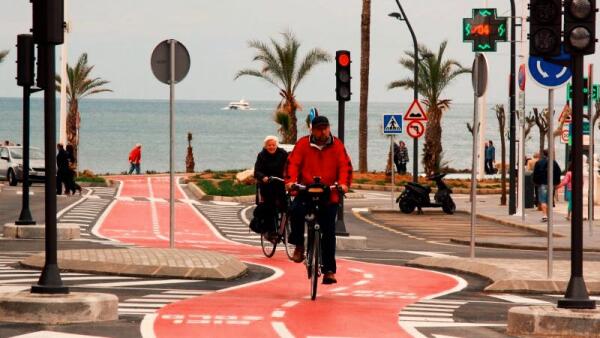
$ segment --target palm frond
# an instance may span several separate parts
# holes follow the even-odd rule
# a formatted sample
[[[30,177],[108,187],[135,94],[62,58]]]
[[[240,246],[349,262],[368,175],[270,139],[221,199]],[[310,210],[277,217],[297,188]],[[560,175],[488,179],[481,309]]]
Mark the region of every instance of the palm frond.
[[[295,91],[298,86],[304,77],[318,64],[327,62],[331,62],[332,58],[327,52],[318,48],[315,48],[308,52],[301,64],[297,74],[295,78],[295,81],[292,87],[292,91]]]

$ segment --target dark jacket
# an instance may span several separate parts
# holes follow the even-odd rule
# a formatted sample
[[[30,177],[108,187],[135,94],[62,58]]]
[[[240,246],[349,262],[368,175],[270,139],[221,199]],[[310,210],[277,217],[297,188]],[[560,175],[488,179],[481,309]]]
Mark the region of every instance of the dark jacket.
[[[263,149],[258,155],[255,163],[254,170],[254,176],[258,181],[262,181],[263,177],[275,176],[283,179],[284,170],[287,159],[288,154],[285,150],[281,148],[277,148],[276,152],[273,154],[268,153],[267,149]]]
[[[537,185],[548,185],[548,167],[547,169],[548,162],[548,158],[544,157],[535,163],[533,174],[533,182]],[[556,161],[554,161],[553,174],[554,178],[553,183],[556,187],[560,182],[561,169]]]
[[[59,172],[64,173],[69,171],[69,154],[63,149],[59,149],[57,155],[57,167]]]
[[[274,154],[270,154],[265,148],[258,154],[254,169],[254,176],[257,181],[257,204],[260,202],[264,202],[271,203],[277,201],[281,201],[282,198],[285,198],[285,192],[283,182],[262,183],[264,177],[274,176],[283,179],[285,165],[286,163],[288,154],[283,148],[278,148]]]
[[[408,163],[409,161],[409,157],[408,150],[406,146],[402,147],[396,144],[394,144],[394,157],[395,163],[404,164]]]

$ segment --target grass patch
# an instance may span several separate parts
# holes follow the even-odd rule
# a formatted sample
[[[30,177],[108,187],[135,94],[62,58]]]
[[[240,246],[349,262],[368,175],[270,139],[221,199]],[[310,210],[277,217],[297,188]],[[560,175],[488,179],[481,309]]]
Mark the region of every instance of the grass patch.
[[[369,180],[371,179],[365,178],[355,178],[354,180],[353,178],[353,183],[359,184],[363,184],[371,181]]]
[[[244,196],[251,195],[255,194],[256,190],[255,185],[249,185],[237,184],[232,180],[223,180],[217,181],[200,179],[196,183],[207,195],[220,196]]]
[[[98,183],[106,183],[106,180],[102,177],[94,176],[96,177],[78,176],[76,179],[77,182],[81,182]]]

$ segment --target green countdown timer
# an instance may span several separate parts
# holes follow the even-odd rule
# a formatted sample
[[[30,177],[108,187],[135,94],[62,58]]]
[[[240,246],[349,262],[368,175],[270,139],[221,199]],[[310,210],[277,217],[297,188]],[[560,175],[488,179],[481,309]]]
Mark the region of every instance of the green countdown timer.
[[[481,8],[473,10],[472,18],[463,18],[463,42],[472,42],[472,50],[475,52],[495,52],[497,49],[497,42],[504,42],[508,41],[507,32],[507,17],[497,17],[496,9],[488,8]]]

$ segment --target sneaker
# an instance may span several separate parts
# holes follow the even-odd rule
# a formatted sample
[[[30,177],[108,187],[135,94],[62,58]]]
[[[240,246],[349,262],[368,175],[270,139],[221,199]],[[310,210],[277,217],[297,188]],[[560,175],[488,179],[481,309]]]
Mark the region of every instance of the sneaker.
[[[324,275],[322,282],[322,284],[326,284],[326,285],[330,284],[334,284],[337,283],[337,280],[335,276],[335,273],[331,272],[326,272]]]
[[[304,247],[297,246],[295,249],[292,257],[291,260],[297,263],[301,263],[305,258],[304,251]]]

